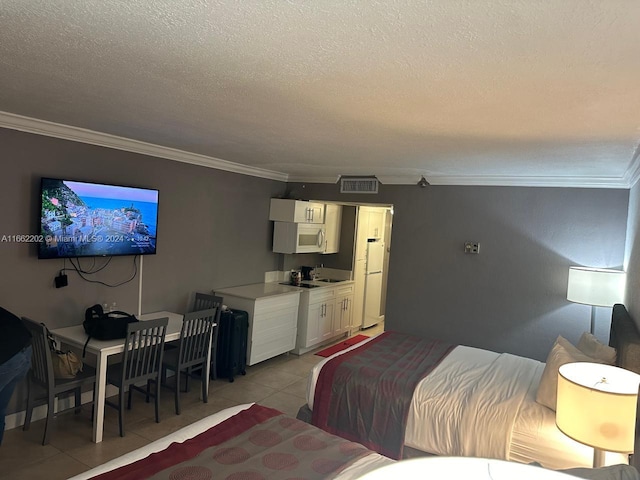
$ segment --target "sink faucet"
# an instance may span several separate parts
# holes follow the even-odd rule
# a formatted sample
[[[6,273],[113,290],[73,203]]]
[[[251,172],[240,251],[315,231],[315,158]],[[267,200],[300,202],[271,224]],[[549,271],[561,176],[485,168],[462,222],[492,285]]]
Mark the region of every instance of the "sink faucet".
[[[320,268],[324,268],[324,266],[322,262],[320,265],[315,265],[314,268],[313,278],[314,280],[318,278],[320,276],[319,271]]]

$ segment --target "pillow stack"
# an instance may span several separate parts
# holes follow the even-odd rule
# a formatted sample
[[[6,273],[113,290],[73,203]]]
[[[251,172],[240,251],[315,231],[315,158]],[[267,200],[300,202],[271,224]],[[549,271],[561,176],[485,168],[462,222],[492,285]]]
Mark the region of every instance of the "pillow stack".
[[[557,387],[557,379],[559,367],[567,363],[580,362],[585,362],[614,364],[616,359],[616,350],[598,341],[597,338],[588,332],[586,332],[581,336],[577,348],[562,336],[558,336],[547,358],[545,366],[536,395],[536,402],[545,406],[555,411],[556,407]]]
[[[595,336],[588,332],[584,332],[579,341],[577,347],[581,352],[604,363],[611,365],[615,365],[616,361],[616,349],[615,349],[600,342]]]

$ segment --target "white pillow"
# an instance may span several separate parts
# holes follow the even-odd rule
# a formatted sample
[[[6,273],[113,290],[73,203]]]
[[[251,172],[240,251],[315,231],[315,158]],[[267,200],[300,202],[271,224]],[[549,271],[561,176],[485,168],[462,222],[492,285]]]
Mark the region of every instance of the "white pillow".
[[[539,384],[536,396],[536,402],[549,408],[556,411],[557,383],[558,371],[559,367],[567,363],[578,362],[587,362],[604,363],[583,353],[562,336],[558,336],[546,360],[546,364]]]
[[[616,349],[600,342],[595,336],[588,332],[584,332],[580,338],[577,347],[584,354],[610,365],[615,365],[616,361]]]

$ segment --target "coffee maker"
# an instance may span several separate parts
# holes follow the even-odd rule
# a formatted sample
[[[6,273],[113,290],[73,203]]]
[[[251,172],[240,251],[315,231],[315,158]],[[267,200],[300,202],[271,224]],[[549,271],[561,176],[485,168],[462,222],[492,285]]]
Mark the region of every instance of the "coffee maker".
[[[313,273],[314,267],[306,266],[301,266],[302,280],[313,280]]]

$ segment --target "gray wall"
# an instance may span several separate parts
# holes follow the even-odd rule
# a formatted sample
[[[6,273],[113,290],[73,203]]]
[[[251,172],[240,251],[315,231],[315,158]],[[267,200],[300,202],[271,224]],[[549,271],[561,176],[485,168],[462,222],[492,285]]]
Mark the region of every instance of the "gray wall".
[[[323,200],[393,204],[395,209],[386,316],[388,328],[441,338],[449,341],[544,359],[558,333],[573,341],[589,326],[589,307],[572,304],[565,300],[568,266],[573,264],[619,268],[623,262],[629,191],[623,190],[521,188],[381,186],[379,196],[340,195],[336,185],[290,184],[251,177],[141,155],[1,129],[0,138],[4,161],[0,185],[3,207],[1,235],[36,233],[39,178],[45,176],[158,188],[160,195],[158,254],[144,259],[143,311],[185,311],[194,292],[263,281],[265,271],[282,269],[283,256],[271,253],[272,224],[268,221],[269,198],[286,195]],[[0,283],[0,304],[19,315],[26,315],[55,327],[78,324],[87,305],[116,301],[120,309],[136,311],[138,280],[114,289],[82,281],[75,273],[69,272],[69,287],[55,290],[53,280],[64,263],[60,260],[37,260],[35,245],[1,242],[0,261],[4,268]],[[94,279],[114,283],[132,274],[132,257],[118,257]],[[480,256],[463,255],[461,246],[466,239],[481,242]],[[609,311],[600,308],[598,336],[607,335]],[[632,208],[638,210],[638,191],[632,191]],[[638,254],[633,254],[631,264],[639,263]],[[83,267],[88,268],[92,261],[84,260]]]
[[[627,238],[625,254],[625,269],[627,272],[627,286],[625,299],[625,303],[632,317],[640,329],[640,182],[630,192],[627,229]]]
[[[0,235],[37,233],[39,180],[43,176],[157,188],[159,192],[158,247],[156,255],[143,257],[143,313],[162,310],[185,311],[194,292],[264,281],[264,272],[277,269],[281,256],[272,252],[272,226],[268,219],[270,198],[282,195],[286,187],[285,183],[236,174],[193,165],[4,129],[0,129],[0,144],[3,154],[3,173],[0,179],[3,208]],[[0,259],[3,269],[0,304],[19,315],[29,316],[55,327],[81,323],[85,309],[94,303],[115,302],[120,309],[136,312],[137,308],[138,279],[121,287],[111,288],[85,282],[74,272],[68,272],[69,287],[54,289],[54,278],[63,265],[63,260],[38,260],[35,245],[0,242]],[[133,257],[114,257],[109,266],[93,279],[113,283],[128,278],[133,271]],[[86,269],[92,265],[92,260],[86,259],[81,263]]]
[[[589,326],[590,307],[566,301],[566,286],[569,265],[621,268],[623,263],[629,191],[625,190],[504,187],[395,186],[381,185],[379,195],[340,195],[337,185],[288,184],[293,196],[335,201],[372,202],[394,205],[393,229],[385,328],[439,338],[455,343],[508,352],[544,360],[556,336],[561,334],[574,343]],[[598,308],[597,335],[605,341],[608,337],[610,309]],[[463,254],[464,241],[476,241],[481,243],[480,255]]]

